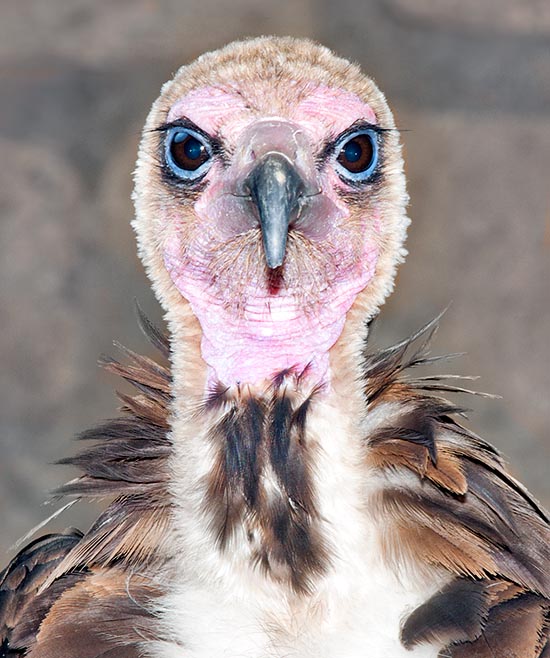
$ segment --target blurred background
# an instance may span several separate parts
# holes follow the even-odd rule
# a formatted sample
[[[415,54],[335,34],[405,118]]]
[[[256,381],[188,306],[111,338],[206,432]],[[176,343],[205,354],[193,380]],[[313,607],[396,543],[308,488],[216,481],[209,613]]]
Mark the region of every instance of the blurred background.
[[[464,352],[468,355],[450,365],[455,373],[482,375],[477,388],[504,396],[502,400],[465,399],[463,404],[473,408],[470,426],[505,453],[514,472],[546,505],[550,504],[550,346],[550,3],[544,0],[249,0],[73,0],[3,0],[0,10],[0,401],[1,434],[0,483],[0,554],[53,509],[42,505],[50,490],[75,474],[52,462],[75,451],[74,434],[115,412],[114,379],[95,367],[100,353],[114,353],[113,338],[146,353],[149,348],[136,326],[132,298],[137,297],[150,316],[160,322],[160,313],[136,255],[132,232],[131,177],[141,125],[163,82],[184,62],[239,37],[267,34],[311,36],[364,66],[387,94],[403,133],[411,198],[410,256],[399,274],[396,291],[383,310],[374,341],[379,347],[407,335],[452,302],[436,339],[434,352]],[[95,513],[82,507],[69,512],[53,526],[86,525]]]

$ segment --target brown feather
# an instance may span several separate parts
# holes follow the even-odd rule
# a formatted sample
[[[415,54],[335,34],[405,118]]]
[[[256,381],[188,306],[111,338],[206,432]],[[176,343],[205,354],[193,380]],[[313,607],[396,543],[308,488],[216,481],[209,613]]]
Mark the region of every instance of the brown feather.
[[[326,571],[329,561],[329,553],[319,529],[319,520],[309,467],[310,453],[315,448],[305,440],[307,414],[311,401],[317,393],[316,388],[303,400],[293,398],[282,384],[287,376],[292,380],[296,377],[291,373],[282,373],[262,398],[241,393],[233,400],[225,399],[223,387],[217,386],[199,412],[204,416],[210,410],[219,411],[219,405],[223,406],[224,412],[211,427],[209,438],[216,452],[216,458],[209,476],[204,512],[210,516],[214,539],[223,551],[236,529],[245,525],[253,536],[256,532],[261,540],[253,552],[252,565],[259,565],[276,579],[288,581],[296,592],[304,593],[310,591],[313,579]],[[266,470],[278,481],[278,493],[267,494],[262,483]]]
[[[32,542],[17,555],[0,577],[0,624],[2,656],[17,655],[26,650],[30,656],[95,658],[100,656],[135,657],[139,643],[146,639],[143,633],[151,630],[151,616],[143,602],[159,594],[159,590],[138,573],[163,560],[163,548],[170,516],[167,463],[172,447],[167,435],[169,414],[171,378],[168,367],[124,349],[131,362],[128,366],[109,359],[105,367],[132,384],[141,392],[137,396],[123,395],[125,417],[110,421],[81,435],[81,440],[96,441],[95,445],[74,457],[60,461],[78,467],[83,474],[58,490],[57,494],[78,499],[107,498],[113,500],[86,534],[70,531],[62,535],[49,535]],[[147,321],[140,319],[151,339],[166,354],[166,344],[160,333]]]
[[[533,594],[526,594],[494,607],[491,611],[485,624],[483,631],[475,641],[453,645],[442,651],[440,655],[451,658],[540,658],[545,645],[548,639],[548,621],[549,605]]]
[[[428,355],[428,344],[437,325],[430,324],[408,341],[373,355],[366,355],[366,392],[369,410],[388,402],[393,404],[391,425],[376,428],[366,439],[366,461],[369,467],[394,475],[389,483],[371,497],[372,510],[384,526],[382,549],[387,561],[396,569],[405,563],[413,570],[425,571],[421,564],[443,567],[461,577],[413,612],[403,623],[402,635],[405,646],[435,639],[453,641],[440,655],[455,658],[538,658],[545,651],[550,591],[550,525],[547,515],[526,490],[509,475],[496,451],[457,422],[456,418],[462,411],[443,398],[433,397],[433,393],[461,389],[443,384],[445,377],[406,379],[405,369],[434,361]],[[416,350],[412,343],[426,333],[427,337]],[[415,473],[420,479],[411,481],[405,473]],[[465,576],[476,580],[463,581]]]
[[[447,642],[451,639],[455,641],[474,641],[480,636],[489,612],[488,595],[483,582],[463,579],[459,579],[450,583],[445,589],[431,597],[428,601],[411,613],[403,625],[401,632],[401,640],[404,646],[409,649],[421,642],[435,642],[439,644]]]
[[[39,601],[37,594],[57,566],[82,538],[82,533],[74,529],[63,534],[43,536],[27,545],[10,563],[0,575],[0,636],[1,644],[0,655],[5,656],[15,655],[18,647],[26,647],[36,634],[41,623],[53,603],[62,592],[83,578],[83,574],[75,573],[69,575],[54,588],[49,588],[46,594]],[[17,638],[12,637],[16,628]]]
[[[33,642],[24,644],[17,631],[13,638],[14,644],[28,647],[28,656],[32,658],[96,658],[107,655],[111,651],[124,658],[135,658],[141,654],[139,650],[143,643],[157,639],[155,631],[155,619],[149,608],[150,604],[159,594],[159,590],[147,579],[138,575],[131,575],[117,567],[106,570],[100,569],[88,575],[73,586],[64,590],[51,606]]]

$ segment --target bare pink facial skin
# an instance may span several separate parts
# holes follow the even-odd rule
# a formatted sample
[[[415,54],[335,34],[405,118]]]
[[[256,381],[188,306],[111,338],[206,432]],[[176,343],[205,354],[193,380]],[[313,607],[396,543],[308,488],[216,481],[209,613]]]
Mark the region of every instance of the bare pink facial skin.
[[[285,108],[285,119],[299,123],[314,138],[336,137],[358,119],[363,119],[373,124],[377,123],[375,113],[369,105],[351,93],[312,83],[312,92],[305,99],[294,107]],[[225,90],[215,87],[204,87],[193,90],[175,102],[168,114],[167,121],[170,122],[185,116],[210,134],[220,133],[223,137],[240,133],[253,120],[257,119],[253,109],[247,108],[244,100],[238,94],[230,92],[230,82]]]
[[[190,303],[203,331],[202,356],[210,368],[209,383],[219,381],[226,385],[241,384],[261,384],[284,371],[325,384],[329,382],[329,351],[341,334],[347,313],[359,292],[367,286],[374,274],[379,252],[376,237],[380,230],[380,215],[373,207],[363,216],[350,218],[349,210],[336,191],[346,188],[329,163],[319,173],[315,159],[320,144],[336,137],[359,119],[375,124],[376,118],[371,108],[354,95],[338,90],[312,85],[311,93],[295,106],[272,116],[259,118],[240,96],[233,94],[229,83],[225,89],[207,87],[195,90],[175,102],[169,113],[168,122],[185,116],[207,133],[219,135],[234,148],[231,165],[224,169],[218,162],[212,165],[205,179],[208,184],[194,205],[199,230],[191,231],[184,224],[188,219],[173,212],[166,217],[168,237],[164,245],[165,266],[178,290]],[[308,297],[308,262],[301,265],[303,276],[288,276],[290,283],[272,289],[266,268],[257,264],[245,271],[233,271],[224,279],[213,264],[228,243],[251,231],[259,238],[256,218],[243,194],[242,184],[258,157],[270,150],[283,152],[294,162],[311,195],[304,213],[289,230],[299,232],[308,240],[317,255],[311,266],[318,269],[311,273],[312,287]],[[351,241],[346,225],[350,220],[358,224],[359,239]],[[297,272],[288,250],[282,274]],[[250,252],[259,260],[264,256],[259,248]]]

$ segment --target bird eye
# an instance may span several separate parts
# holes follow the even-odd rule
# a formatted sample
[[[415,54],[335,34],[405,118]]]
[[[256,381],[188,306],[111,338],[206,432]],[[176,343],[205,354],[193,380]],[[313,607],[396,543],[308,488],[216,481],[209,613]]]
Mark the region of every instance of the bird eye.
[[[376,132],[372,130],[362,130],[350,135],[346,135],[341,141],[336,144],[335,155],[336,153],[336,170],[345,178],[357,181],[364,181],[368,179],[375,169],[378,162],[378,145]]]
[[[209,167],[212,156],[212,151],[210,146],[202,135],[190,129],[177,127],[171,129],[166,137],[165,152],[166,161],[171,170],[180,178],[191,181],[201,177]]]

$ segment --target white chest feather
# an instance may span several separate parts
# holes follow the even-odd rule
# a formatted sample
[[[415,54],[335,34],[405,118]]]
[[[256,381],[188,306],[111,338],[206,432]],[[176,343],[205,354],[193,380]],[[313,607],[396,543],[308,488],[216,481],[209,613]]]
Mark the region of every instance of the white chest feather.
[[[398,638],[401,618],[423,600],[417,592],[398,587],[392,578],[380,572],[375,574],[370,582],[357,581],[357,592],[346,600],[335,598],[331,601],[327,592],[327,599],[321,602],[304,602],[302,609],[292,609],[281,600],[273,600],[269,606],[263,607],[252,599],[248,601],[237,600],[220,592],[186,586],[179,592],[175,591],[164,600],[166,621],[175,643],[155,647],[152,654],[175,658],[437,658],[440,647],[423,645],[407,652]]]

